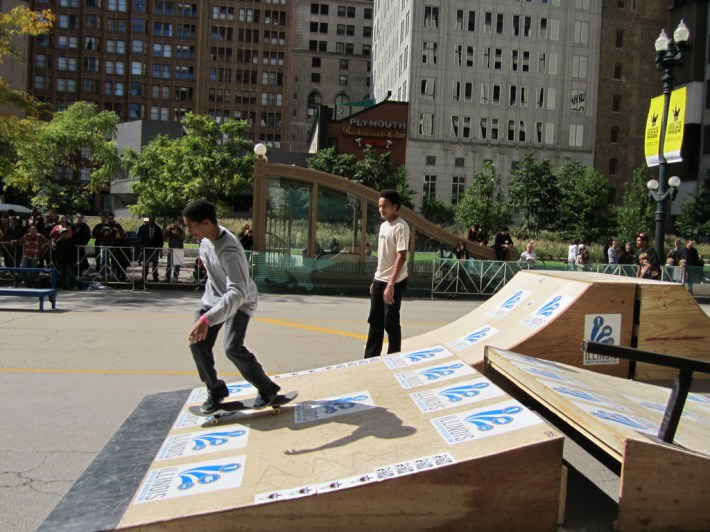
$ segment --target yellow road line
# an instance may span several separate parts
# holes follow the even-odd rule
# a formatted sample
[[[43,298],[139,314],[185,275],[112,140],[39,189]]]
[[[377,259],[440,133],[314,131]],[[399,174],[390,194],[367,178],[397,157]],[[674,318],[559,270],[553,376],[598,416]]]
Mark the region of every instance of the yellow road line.
[[[141,370],[99,369],[72,369],[50,368],[0,368],[0,373],[34,373],[57,374],[96,374],[119,375],[151,375],[174,376],[192,376],[197,375],[197,371],[178,371],[156,370]],[[219,375],[232,376],[240,376],[241,374],[237,372],[225,372],[221,371]]]
[[[340,330],[296,323],[283,320],[268,318],[255,318],[255,320],[260,322],[306,330],[323,333],[354,338],[360,340],[367,340],[367,335]]]

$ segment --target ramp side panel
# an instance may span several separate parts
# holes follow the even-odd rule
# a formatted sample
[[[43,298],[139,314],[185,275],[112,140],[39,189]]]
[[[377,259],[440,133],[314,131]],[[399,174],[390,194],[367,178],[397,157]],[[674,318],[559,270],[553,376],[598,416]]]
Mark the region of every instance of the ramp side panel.
[[[706,361],[710,360],[710,319],[683,285],[672,283],[656,283],[639,284],[639,302],[640,306],[637,336],[639,349],[671,354]],[[648,364],[637,364],[636,378],[642,380],[675,379],[676,370]],[[708,374],[696,374],[693,378],[710,378]]]
[[[595,282],[556,319],[537,333],[509,348],[517,352],[609,375],[620,377],[629,377],[629,361],[621,359],[611,359],[604,357],[586,357],[580,348],[582,340],[591,340],[630,346],[634,328],[634,310],[636,295],[636,285],[632,283],[606,283]]]
[[[270,532],[276,530],[310,531],[319,530],[469,530],[554,530],[560,483],[562,438],[448,466],[430,472],[330,493],[184,518],[161,523],[160,530],[181,531],[206,530],[224,530],[248,526],[249,530]]]
[[[245,445],[198,456],[171,454],[164,460],[154,460],[142,484],[121,520],[120,527],[151,526],[161,523],[175,523],[187,518],[212,519],[211,514],[231,513],[239,520],[242,511],[266,516],[283,499],[296,498],[284,505],[295,520],[316,515],[317,502],[329,501],[331,483],[355,487],[344,490],[342,497],[351,492],[364,512],[376,493],[399,493],[388,513],[390,519],[405,519],[410,509],[428,505],[423,490],[409,495],[404,488],[388,485],[402,476],[403,486],[423,475],[423,485],[456,478],[453,488],[485,492],[498,490],[498,474],[489,477],[467,476],[469,466],[477,471],[495,471],[500,463],[499,454],[513,453],[516,468],[548,469],[545,473],[534,472],[548,483],[558,476],[561,454],[554,460],[542,461],[539,453],[557,452],[562,435],[527,409],[520,410],[527,424],[514,424],[479,433],[471,423],[470,438],[449,442],[434,421],[451,416],[456,423],[449,436],[462,426],[460,418],[515,402],[504,393],[481,396],[477,403],[453,402],[444,409],[421,410],[412,394],[430,394],[443,387],[457,388],[465,383],[487,381],[481,374],[450,353],[443,351],[443,358],[402,367],[383,358],[304,372],[277,379],[283,390],[299,390],[296,408],[285,407],[278,417],[267,413],[235,415],[234,421],[214,427],[174,426],[165,440],[178,441],[184,450],[189,434],[201,431],[249,431]],[[175,495],[177,487],[169,482],[185,473],[225,463],[234,467],[218,473],[234,485],[208,492]],[[545,493],[554,499],[545,503],[544,510],[551,508],[549,521],[554,523],[559,495],[559,485]],[[530,495],[518,490],[512,481],[505,500],[529,500]],[[188,405],[200,403],[195,397],[181,412],[175,425],[185,418]],[[437,463],[416,473],[414,464]],[[352,407],[342,400],[355,397]],[[149,493],[154,500],[140,502]],[[550,445],[554,451],[538,449]],[[184,475],[191,481],[193,473]]]
[[[434,344],[442,344],[455,351],[457,355],[469,364],[480,368],[483,361],[485,345],[491,344],[507,348],[519,345],[527,339],[540,333],[542,325],[550,323],[592,286],[589,282],[559,278],[546,274],[549,272],[521,271],[502,289],[477,308],[458,320],[433,331],[411,338],[403,340],[402,347],[404,351],[417,349]],[[553,309],[550,319],[536,322],[534,314],[547,304],[554,306],[556,297],[565,307]]]
[[[623,462],[618,518],[618,528],[619,532],[646,530],[669,530],[702,531],[710,530],[710,511],[707,506],[710,499],[710,457],[696,454],[671,446],[630,439],[626,443]]]

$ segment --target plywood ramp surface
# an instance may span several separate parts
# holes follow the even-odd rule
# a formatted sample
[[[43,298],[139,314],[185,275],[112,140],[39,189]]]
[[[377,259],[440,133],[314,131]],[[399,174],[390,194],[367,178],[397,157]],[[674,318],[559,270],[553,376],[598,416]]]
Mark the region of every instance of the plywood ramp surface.
[[[522,391],[539,402],[620,463],[622,472],[619,508],[619,530],[710,530],[710,481],[710,399],[708,395],[691,393],[687,399],[673,445],[661,443],[656,438],[670,393],[668,388],[598,374],[574,367],[494,348],[487,348],[486,365],[504,376]]]
[[[595,338],[597,342],[612,338],[617,345],[630,345],[633,331],[635,298],[637,283],[635,279],[585,272],[551,272],[525,271],[517,273],[506,286],[470,313],[456,321],[430,332],[403,341],[403,350],[410,350],[437,343],[445,345],[468,363],[480,369],[487,344],[543,358],[548,358],[581,367],[594,367],[595,371],[621,376],[628,376],[628,362],[614,359],[585,359],[580,349],[581,340]]]
[[[441,345],[419,351],[282,376],[277,379],[283,391],[298,390],[300,396],[277,417],[265,411],[255,414],[237,413],[216,426],[201,426],[205,419],[190,415],[186,407],[203,401],[202,390],[194,390],[120,522],[120,528],[201,529],[230,527],[230,523],[249,530],[311,530],[326,529],[361,530],[362,526],[463,529],[477,523],[482,528],[521,529],[531,525],[537,529],[554,530],[559,497],[563,436]],[[230,384],[234,397],[254,395],[254,390],[242,382]]]

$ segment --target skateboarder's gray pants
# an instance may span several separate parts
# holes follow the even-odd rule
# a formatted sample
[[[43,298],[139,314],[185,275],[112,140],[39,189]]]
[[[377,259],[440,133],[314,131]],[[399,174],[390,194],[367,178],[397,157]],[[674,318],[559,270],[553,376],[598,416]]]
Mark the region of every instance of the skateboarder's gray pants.
[[[204,340],[190,345],[191,352],[201,379],[211,394],[226,397],[228,392],[225,382],[218,378],[215,366],[213,348],[216,342],[218,333],[224,324],[224,348],[227,358],[233,362],[246,381],[250,383],[263,395],[270,395],[279,391],[280,387],[267,376],[257,358],[248,350],[244,344],[245,337],[250,318],[246,313],[239,311],[236,315],[219,324],[211,325]],[[196,322],[209,309],[201,309],[195,315]]]

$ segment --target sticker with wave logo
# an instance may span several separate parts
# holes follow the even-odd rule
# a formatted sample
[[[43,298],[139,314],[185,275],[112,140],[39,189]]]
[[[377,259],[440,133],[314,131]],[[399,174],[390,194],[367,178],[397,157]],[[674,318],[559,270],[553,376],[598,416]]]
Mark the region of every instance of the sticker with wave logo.
[[[467,364],[461,361],[432,366],[414,371],[404,372],[394,375],[402,387],[406,389],[442,382],[458,378],[478,374],[475,370]]]
[[[495,335],[500,331],[493,327],[486,325],[456,340],[448,342],[447,345],[458,351],[466,349],[474,345],[481,343]]]
[[[444,347],[439,345],[405,353],[401,353],[382,357],[384,363],[391,369],[395,369],[419,364],[428,362],[432,362],[453,356],[453,354]]]
[[[584,338],[595,342],[612,345],[621,345],[621,314],[593,314],[585,316],[585,334]],[[583,365],[615,365],[620,363],[619,358],[591,353],[584,353]]]
[[[448,444],[457,444],[506,433],[543,423],[542,420],[515,400],[510,400],[502,403],[496,404],[465,412],[452,414],[430,420],[438,432]]]
[[[348,394],[319,400],[305,401],[297,404],[294,413],[295,423],[303,423],[351,414],[375,408],[374,402],[368,390]]]
[[[410,394],[410,396],[422,413],[432,412],[471,404],[483,401],[506,394],[498,387],[485,378],[481,378],[462,382],[458,382],[452,385]]]
[[[531,314],[521,321],[522,324],[534,329],[539,329],[545,326],[559,316],[573,301],[572,297],[560,294],[554,294],[544,303]]]
[[[487,315],[495,319],[502,319],[510,312],[517,307],[531,295],[531,292],[526,290],[518,290],[509,296],[495,308],[488,312]]]
[[[248,439],[248,427],[243,427],[233,430],[218,430],[212,429],[168,436],[159,450],[156,460],[160,461],[193,456],[202,456],[214,452],[238,449],[246,447]]]
[[[139,489],[135,504],[145,503],[236,488],[241,487],[246,455],[226,458],[189,464],[175,467],[158,468],[150,470],[147,477]]]

